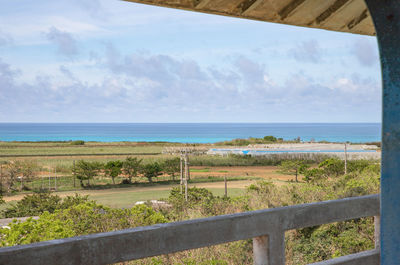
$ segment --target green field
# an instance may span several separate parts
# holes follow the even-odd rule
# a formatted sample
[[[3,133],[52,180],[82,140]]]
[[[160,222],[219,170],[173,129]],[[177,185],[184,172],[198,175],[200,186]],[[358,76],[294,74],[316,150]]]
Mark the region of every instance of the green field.
[[[114,154],[128,154],[137,153],[142,154],[151,153],[161,153],[163,146],[158,144],[121,143],[87,143],[83,145],[72,145],[69,143],[16,143],[0,142],[0,156],[26,156],[30,155],[35,156],[40,156],[44,155],[48,156],[57,155],[91,155]]]
[[[126,187],[97,190],[88,190],[66,191],[53,192],[53,194],[61,196],[73,195],[75,193],[86,195],[89,195],[90,199],[94,200],[101,204],[116,208],[128,208],[133,206],[138,201],[156,200],[168,198],[171,188],[178,186],[177,184],[159,185],[135,187],[130,186]],[[21,194],[16,196],[6,197],[7,202],[0,205],[0,212],[9,206],[22,198]],[[244,189],[238,188],[230,188],[228,183],[228,196],[233,197],[241,195],[244,193]],[[208,188],[215,196],[224,196],[224,188]],[[195,184],[191,184],[190,186],[195,186]]]
[[[90,198],[97,201],[98,203],[112,207],[119,208],[128,208],[134,206],[135,202],[140,201],[155,200],[164,199],[168,197],[170,192],[170,187],[162,190],[158,190],[138,191],[131,190],[123,192],[114,193],[108,194],[96,194],[90,195]],[[234,188],[229,188],[228,191],[228,195],[232,197],[238,196],[244,193],[244,189]],[[220,188],[208,188],[212,193],[217,196],[224,196],[224,189]]]

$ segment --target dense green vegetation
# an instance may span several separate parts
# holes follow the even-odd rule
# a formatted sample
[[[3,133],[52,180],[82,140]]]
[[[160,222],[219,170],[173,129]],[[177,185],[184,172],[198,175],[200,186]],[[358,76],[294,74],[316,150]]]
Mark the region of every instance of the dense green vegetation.
[[[225,198],[217,196],[208,190],[200,188],[189,188],[187,203],[178,188],[172,189],[167,199],[168,207],[154,207],[150,204],[136,206],[129,209],[112,209],[98,204],[85,197],[77,196],[63,199],[47,194],[32,195],[4,211],[10,216],[39,215],[39,220],[30,219],[21,223],[15,222],[10,225],[10,229],[0,229],[0,239],[3,246],[32,243],[44,240],[108,231],[138,226],[232,213],[334,199],[370,194],[379,192],[379,164],[373,161],[350,161],[345,175],[343,161],[336,159],[328,159],[316,164],[311,163],[303,169],[307,182],[295,182],[277,186],[267,181],[261,181],[248,187],[243,196]],[[286,233],[286,255],[288,264],[305,264],[373,248],[373,218],[363,218],[350,221],[330,224],[291,231]],[[251,239],[226,244],[131,262],[133,264],[252,264]]]
[[[3,211],[4,217],[9,218],[15,217],[36,216],[41,214],[45,212],[53,213],[57,210],[63,209],[67,209],[74,205],[85,203],[89,201],[88,196],[81,196],[77,194],[74,196],[68,196],[63,199],[56,195],[52,195],[49,193],[38,193],[31,195],[26,196],[21,200],[16,203],[16,204],[9,207]]]
[[[83,202],[74,202],[68,208],[64,209],[62,207],[58,208],[52,213],[44,211],[37,220],[31,218],[24,222],[19,222],[15,221],[9,225],[10,229],[6,228],[0,230],[2,246],[9,246],[23,244],[28,244],[36,242],[58,238],[63,238],[94,233],[107,232],[105,231],[119,230],[132,227],[148,225],[167,222],[167,220],[161,213],[154,211],[151,207],[144,205],[139,205],[135,206],[130,209],[118,209],[106,207],[95,203],[94,201],[85,201]]]
[[[282,153],[284,154],[274,154],[266,156],[256,156],[246,155],[230,154],[226,156],[212,156],[208,155],[198,156],[191,157],[190,161],[191,165],[196,166],[261,166],[276,166],[280,165],[282,161],[293,160],[300,160],[310,164],[319,163],[329,158],[329,156],[324,154],[310,153],[288,154]]]
[[[273,136],[264,136],[263,138],[259,138],[251,137],[247,139],[235,139],[216,143],[217,145],[236,146],[246,146],[250,144],[267,144],[274,143],[293,142],[300,142],[300,138],[295,139],[292,141],[284,141],[283,138],[277,138]]]

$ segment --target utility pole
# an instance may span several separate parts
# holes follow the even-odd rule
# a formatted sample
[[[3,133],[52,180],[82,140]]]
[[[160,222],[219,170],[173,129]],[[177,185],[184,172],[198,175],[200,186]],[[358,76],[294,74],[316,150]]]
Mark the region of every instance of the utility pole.
[[[56,168],[54,169],[55,177],[55,191],[57,191],[57,175]]]
[[[74,189],[76,187],[75,180],[75,160],[73,160],[73,173],[72,171],[73,175],[73,181]]]
[[[3,165],[1,163],[0,165],[0,179],[1,177],[0,182],[0,194],[3,194],[3,174],[2,169]]]
[[[344,174],[347,174],[347,141],[345,144],[344,151],[345,155],[345,159],[344,163],[345,161],[344,166]]]
[[[183,153],[181,150],[180,161],[180,189],[182,195],[183,193],[183,176],[184,172],[183,161]]]
[[[224,175],[224,179],[225,189],[225,198],[227,198],[227,177],[228,176]]]
[[[49,167],[49,176],[48,189],[50,193],[51,187],[51,170]]]
[[[189,172],[187,151],[185,151],[184,161],[185,163],[185,177],[184,181],[185,187],[185,201],[188,201],[188,178]]]
[[[189,156],[187,152],[186,154],[186,159],[187,163],[186,161],[187,165],[187,180],[190,181],[190,167]]]

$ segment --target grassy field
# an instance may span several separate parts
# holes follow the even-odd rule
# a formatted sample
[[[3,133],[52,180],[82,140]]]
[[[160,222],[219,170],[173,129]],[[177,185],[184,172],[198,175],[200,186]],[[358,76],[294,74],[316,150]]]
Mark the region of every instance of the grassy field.
[[[155,192],[154,190],[138,191],[121,192],[102,194],[96,194],[90,195],[90,198],[96,200],[98,203],[112,207],[121,208],[125,208],[132,207],[137,201],[156,200],[163,199],[168,197],[170,192],[170,186],[166,189],[158,190]],[[244,193],[244,189],[238,188],[228,188],[228,195],[233,197],[238,196]],[[208,188],[212,193],[217,196],[224,196],[224,188]]]
[[[95,200],[100,203],[112,207],[125,208],[133,206],[137,201],[155,200],[167,198],[172,188],[180,185],[176,184],[161,184],[157,183],[151,186],[147,185],[139,186],[129,186],[114,188],[95,190],[58,191],[52,193],[63,197],[77,193],[84,195],[89,195],[91,199]],[[246,180],[237,180],[235,181],[228,182],[228,195],[234,197],[243,194],[245,187],[256,181]],[[218,196],[224,196],[224,182],[201,182],[199,183],[193,183],[189,184],[189,187],[203,187],[208,189]],[[4,197],[6,204],[1,205],[0,210],[5,208],[19,200],[21,200],[25,194],[18,194],[16,195]]]
[[[133,143],[87,143],[84,145],[72,145],[68,143],[16,143],[0,142],[0,156],[10,156],[21,155],[19,156],[30,155],[36,156],[43,155],[49,156],[54,155],[77,155],[86,154],[91,155],[95,154],[99,155],[104,154],[126,154],[139,153],[143,154],[148,153],[161,153],[163,146],[158,144],[158,145]]]

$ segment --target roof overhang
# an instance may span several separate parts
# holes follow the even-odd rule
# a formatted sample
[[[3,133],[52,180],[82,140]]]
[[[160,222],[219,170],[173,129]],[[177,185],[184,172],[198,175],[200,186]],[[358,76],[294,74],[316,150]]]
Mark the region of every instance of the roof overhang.
[[[375,29],[371,17],[364,0],[124,0],[126,1],[159,6],[213,14],[277,23],[306,27],[366,35],[375,35]]]

